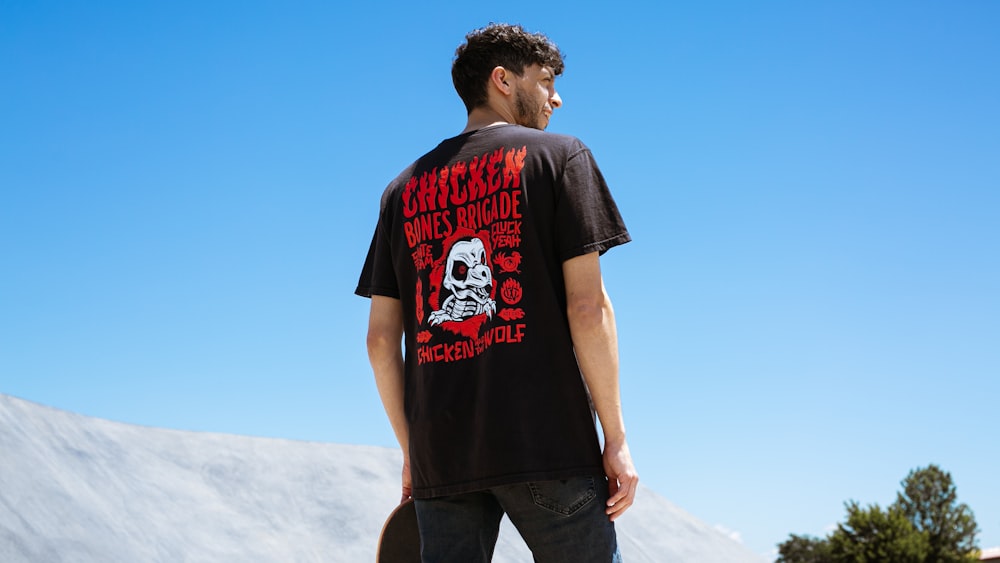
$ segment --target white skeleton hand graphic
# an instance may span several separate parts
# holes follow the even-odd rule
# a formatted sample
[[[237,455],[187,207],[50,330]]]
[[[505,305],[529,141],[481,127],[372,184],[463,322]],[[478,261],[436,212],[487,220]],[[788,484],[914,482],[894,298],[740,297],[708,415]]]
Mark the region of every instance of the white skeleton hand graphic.
[[[438,325],[446,321],[462,321],[472,316],[485,313],[490,319],[497,309],[495,300],[489,298],[492,287],[492,273],[486,262],[485,247],[479,238],[454,242],[447,257],[445,274],[442,285],[453,293],[441,305],[441,309],[432,312],[429,316],[431,325]]]

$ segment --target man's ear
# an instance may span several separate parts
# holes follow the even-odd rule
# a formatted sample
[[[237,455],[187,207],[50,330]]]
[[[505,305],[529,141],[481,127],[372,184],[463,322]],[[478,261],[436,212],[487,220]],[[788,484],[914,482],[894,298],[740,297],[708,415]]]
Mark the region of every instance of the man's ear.
[[[492,71],[490,75],[490,81],[503,95],[510,95],[512,92],[512,88],[509,83],[511,75],[503,66],[497,66]]]

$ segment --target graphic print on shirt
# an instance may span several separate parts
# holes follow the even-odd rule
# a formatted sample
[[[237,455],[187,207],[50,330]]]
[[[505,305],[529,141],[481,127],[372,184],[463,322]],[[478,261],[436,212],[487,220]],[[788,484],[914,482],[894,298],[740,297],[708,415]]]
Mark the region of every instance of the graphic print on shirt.
[[[420,171],[407,182],[402,193],[404,233],[416,271],[415,293],[417,329],[417,357],[420,364],[457,361],[474,357],[496,344],[517,344],[523,340],[527,325],[517,322],[527,315],[518,306],[522,298],[521,271],[522,192],[520,176],[527,148],[511,149],[502,147],[471,159],[427,171]]]
[[[487,261],[484,243],[479,237],[473,239],[456,241],[448,252],[442,285],[451,293],[441,305],[441,309],[430,313],[430,325],[439,325],[446,321],[463,321],[470,317],[485,313],[489,319],[496,311],[496,301],[491,298],[491,292],[493,288],[493,276]]]

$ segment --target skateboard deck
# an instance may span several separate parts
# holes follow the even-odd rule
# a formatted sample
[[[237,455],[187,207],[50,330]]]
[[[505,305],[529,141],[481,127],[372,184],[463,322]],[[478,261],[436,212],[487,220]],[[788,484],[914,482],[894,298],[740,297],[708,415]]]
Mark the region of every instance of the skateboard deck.
[[[414,504],[412,499],[408,499],[395,508],[387,519],[380,534],[376,559],[377,563],[420,563],[420,541]]]

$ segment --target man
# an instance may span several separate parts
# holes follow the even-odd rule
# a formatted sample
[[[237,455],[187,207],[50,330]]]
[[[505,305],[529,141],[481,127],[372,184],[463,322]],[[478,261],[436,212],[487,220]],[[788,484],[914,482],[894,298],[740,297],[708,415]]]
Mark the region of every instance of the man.
[[[544,35],[526,33],[520,26],[494,24],[469,34],[457,50],[452,70],[454,84],[468,111],[467,127],[407,167],[384,191],[378,223],[356,293],[372,298],[367,343],[379,393],[404,457],[401,494],[415,499],[424,562],[490,561],[502,516],[506,512],[539,562],[620,562],[613,522],[634,502],[638,480],[626,441],[620,401],[616,328],[611,304],[602,281],[598,255],[631,239],[589,150],[578,139],[543,132],[554,110],[563,104],[553,84],[563,69],[562,54]],[[591,409],[591,400],[605,433],[602,452]]]

